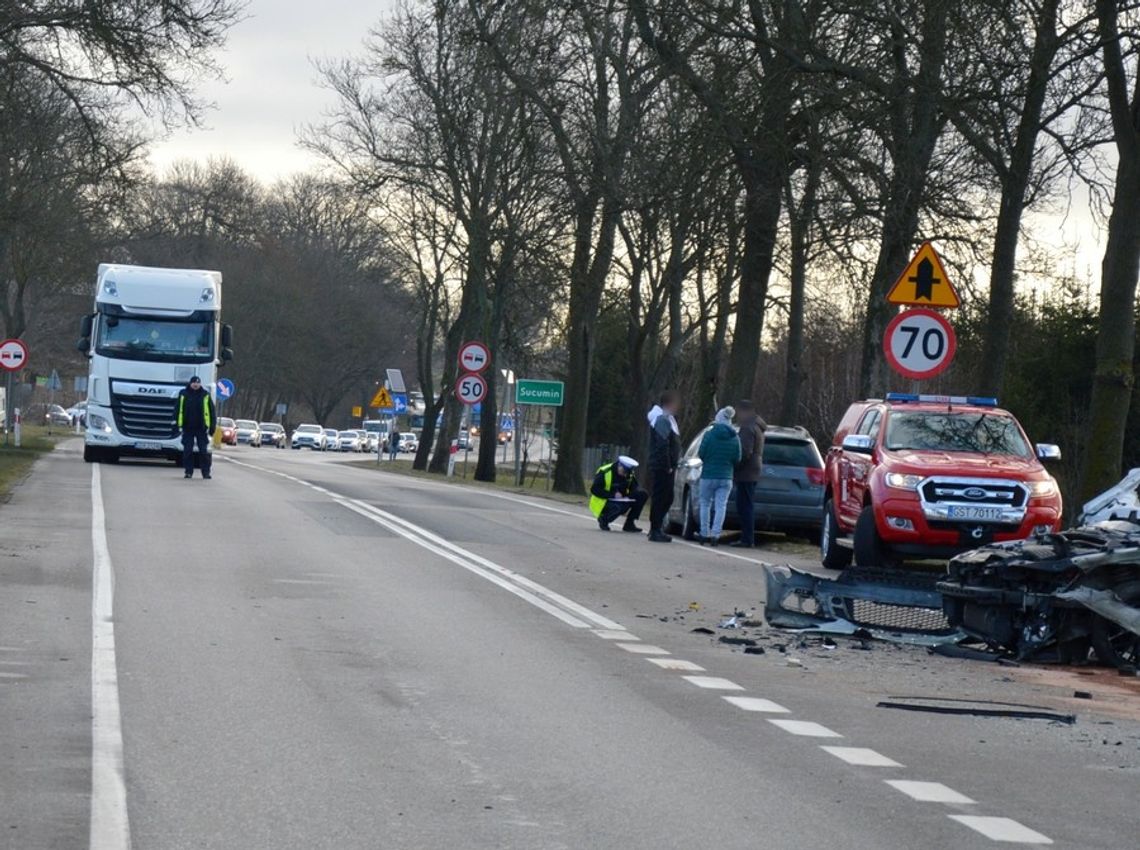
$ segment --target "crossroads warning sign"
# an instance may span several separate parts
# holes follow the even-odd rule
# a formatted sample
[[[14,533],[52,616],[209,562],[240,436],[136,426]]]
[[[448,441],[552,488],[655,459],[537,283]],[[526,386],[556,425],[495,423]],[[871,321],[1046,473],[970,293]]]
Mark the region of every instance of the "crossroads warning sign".
[[[954,309],[960,307],[961,302],[958,293],[951,282],[939,255],[930,242],[924,242],[888,294],[887,299],[890,303],[898,305],[937,307]]]

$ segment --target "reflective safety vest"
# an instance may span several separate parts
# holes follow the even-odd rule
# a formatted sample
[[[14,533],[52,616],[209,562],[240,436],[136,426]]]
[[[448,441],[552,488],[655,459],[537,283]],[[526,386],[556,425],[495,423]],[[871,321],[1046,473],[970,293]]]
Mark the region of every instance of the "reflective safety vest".
[[[607,492],[612,492],[614,475],[615,462],[611,462],[600,467],[595,474],[604,474],[604,485]],[[595,517],[600,517],[607,503],[607,499],[596,496],[591,491],[591,497],[589,503],[590,510]]]
[[[210,398],[209,393],[203,393],[203,421],[206,431],[209,432],[213,424],[211,416],[210,406]],[[186,396],[180,393],[178,402],[177,425],[180,430],[183,426],[184,420],[184,412]]]

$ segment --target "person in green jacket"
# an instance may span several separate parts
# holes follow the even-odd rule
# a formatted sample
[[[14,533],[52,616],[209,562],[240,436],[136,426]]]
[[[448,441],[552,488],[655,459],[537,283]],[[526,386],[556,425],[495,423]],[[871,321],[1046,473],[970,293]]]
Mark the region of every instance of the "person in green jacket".
[[[741,442],[732,423],[735,412],[734,408],[726,407],[717,412],[713,425],[704,434],[698,452],[702,464],[699,497],[701,543],[717,547],[724,524],[728,500],[731,493],[735,466],[741,459]]]

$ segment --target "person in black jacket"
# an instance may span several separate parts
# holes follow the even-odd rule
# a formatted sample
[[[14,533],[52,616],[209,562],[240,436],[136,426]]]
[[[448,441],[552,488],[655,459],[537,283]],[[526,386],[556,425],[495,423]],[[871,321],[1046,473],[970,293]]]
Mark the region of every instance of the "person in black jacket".
[[[217,419],[214,404],[209,392],[203,387],[199,376],[193,376],[187,386],[179,394],[177,404],[177,426],[181,434],[183,447],[183,461],[185,478],[189,479],[193,477],[194,463],[194,449],[196,443],[200,457],[200,465],[203,479],[210,479],[212,458],[209,449],[209,441],[215,432]]]
[[[660,402],[651,409],[647,415],[650,431],[649,454],[649,467],[651,478],[651,501],[649,542],[671,542],[671,537],[665,533],[664,526],[670,508],[674,499],[674,485],[675,473],[681,457],[681,439],[676,417],[680,404],[679,394],[675,391],[667,391],[661,397]]]
[[[755,494],[762,472],[762,461],[767,424],[758,414],[751,400],[743,400],[736,406],[740,413],[739,426],[739,435],[742,451],[741,458],[734,471],[737,510],[741,531],[739,540],[729,545],[738,548],[753,548],[755,541]]]

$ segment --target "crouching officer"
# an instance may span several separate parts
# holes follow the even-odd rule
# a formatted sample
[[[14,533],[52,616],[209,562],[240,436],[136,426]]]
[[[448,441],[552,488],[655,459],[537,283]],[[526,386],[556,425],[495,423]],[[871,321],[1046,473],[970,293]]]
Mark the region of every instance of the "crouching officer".
[[[210,479],[212,458],[209,449],[209,439],[214,435],[216,427],[216,417],[214,404],[209,392],[204,389],[198,376],[193,376],[187,386],[178,394],[177,425],[181,433],[183,448],[183,461],[185,478],[189,479],[193,477],[194,463],[194,448],[197,443],[203,479]]]
[[[648,499],[647,492],[638,487],[635,472],[639,465],[637,461],[622,455],[616,461],[605,464],[598,469],[590,491],[590,509],[598,521],[599,528],[604,531],[610,531],[609,524],[621,516],[626,514],[626,520],[622,528],[624,532],[639,533],[643,530],[635,525]]]

